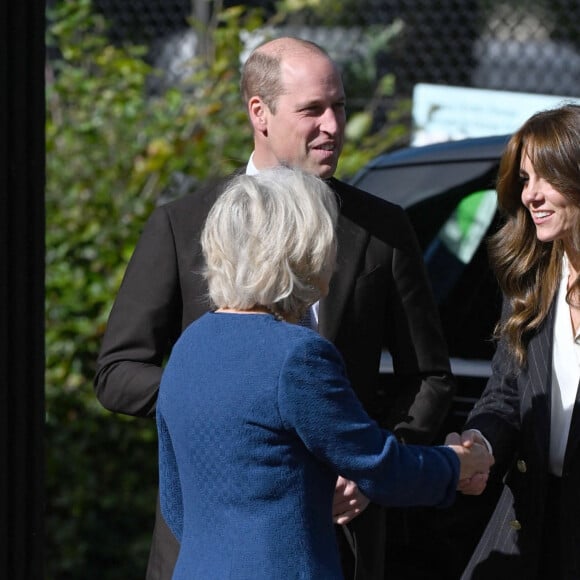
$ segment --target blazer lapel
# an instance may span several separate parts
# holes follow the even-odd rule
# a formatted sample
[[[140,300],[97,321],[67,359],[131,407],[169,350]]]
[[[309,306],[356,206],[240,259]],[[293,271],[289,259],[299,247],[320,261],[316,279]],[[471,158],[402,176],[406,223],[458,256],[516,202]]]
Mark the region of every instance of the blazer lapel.
[[[564,468],[566,471],[566,465],[574,461],[575,458],[578,461],[580,450],[579,451],[580,439],[580,381],[577,388],[576,398],[571,421],[570,430],[569,432],[564,463]]]
[[[529,392],[526,397],[527,402],[524,411],[531,411],[533,415],[533,422],[536,427],[533,430],[537,451],[547,467],[549,459],[548,453],[549,447],[545,442],[549,441],[550,431],[552,372],[552,349],[555,315],[555,309],[553,305],[544,323],[536,336],[530,341],[528,353],[529,377]]]
[[[571,422],[564,462],[564,470],[567,469],[568,464],[572,464],[575,459],[577,463],[580,457],[580,380],[577,388],[575,402],[571,420]]]

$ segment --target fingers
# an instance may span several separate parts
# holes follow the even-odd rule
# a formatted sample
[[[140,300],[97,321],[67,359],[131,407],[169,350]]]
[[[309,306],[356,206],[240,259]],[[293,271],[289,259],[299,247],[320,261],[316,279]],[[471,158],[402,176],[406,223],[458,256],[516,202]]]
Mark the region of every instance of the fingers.
[[[464,449],[468,449],[469,455],[466,462],[467,477],[471,477],[479,473],[488,474],[493,462],[493,458],[485,446],[478,443],[473,443],[471,447],[464,447]]]
[[[469,447],[453,445],[448,445],[457,455],[460,462],[460,481],[473,478],[477,474],[484,474],[486,478],[493,463],[493,458],[486,448],[482,445],[475,443]],[[479,487],[475,491],[479,491]]]
[[[468,448],[475,444],[480,444],[487,447],[487,445],[480,433],[474,430],[470,429],[462,432],[460,436],[457,432],[452,432],[448,434],[445,440],[445,445],[462,445],[467,448]]]
[[[348,480],[343,477],[339,475],[336,482],[335,489],[335,494],[339,492],[339,490],[343,490],[349,482],[349,480]]]
[[[489,471],[491,467],[495,462],[493,455],[489,451],[488,446],[485,440],[478,431],[472,430],[466,430],[460,435],[454,432],[448,434],[445,440],[445,444],[451,447],[457,454],[461,464],[460,471],[460,479],[457,486],[457,490],[466,495],[480,495],[485,490],[489,476]]]
[[[484,440],[480,434],[476,431],[472,430],[467,430],[461,433],[461,444],[466,447],[470,447],[475,444],[480,444],[487,448],[487,446]]]
[[[339,515],[357,506],[357,498],[341,498],[335,499],[333,502],[332,515],[335,516]]]
[[[460,480],[458,485],[457,490],[466,495],[480,495],[485,489],[487,484],[488,478],[488,474],[482,473],[476,473],[473,477]]]
[[[356,496],[357,486],[353,482],[346,479],[341,476],[337,478],[333,500],[333,507],[332,516],[337,516],[351,509],[356,503]]]
[[[333,522],[341,525],[349,522],[364,511],[370,502],[360,491],[356,500],[353,500],[351,504],[340,511],[333,509]]]
[[[449,433],[445,439],[445,445],[461,445],[462,441],[461,436],[457,433],[455,432],[451,432],[453,433]]]
[[[346,511],[356,504],[357,498],[358,488],[355,483],[346,479],[341,476],[339,476],[336,483],[333,501],[333,516],[340,514]]]
[[[344,512],[339,515],[333,517],[333,523],[338,525],[342,525],[346,524],[350,522],[364,511],[364,509],[356,508]]]
[[[332,514],[334,523],[341,524],[347,523],[364,511],[370,502],[354,482],[339,477],[336,484],[333,502]]]
[[[335,494],[340,492],[341,493],[348,494],[352,495],[357,488],[356,483],[345,478],[339,475],[336,482],[335,489]]]

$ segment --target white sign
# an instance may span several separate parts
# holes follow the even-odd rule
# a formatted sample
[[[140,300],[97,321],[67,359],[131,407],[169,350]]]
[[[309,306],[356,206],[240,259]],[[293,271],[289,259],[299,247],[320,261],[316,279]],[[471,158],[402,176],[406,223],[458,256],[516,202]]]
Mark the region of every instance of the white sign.
[[[416,84],[413,94],[413,112],[414,130],[413,145],[422,145],[430,143],[474,137],[506,134],[514,132],[533,114],[539,111],[557,107],[569,102],[580,103],[580,99],[571,97],[548,95],[426,84]]]

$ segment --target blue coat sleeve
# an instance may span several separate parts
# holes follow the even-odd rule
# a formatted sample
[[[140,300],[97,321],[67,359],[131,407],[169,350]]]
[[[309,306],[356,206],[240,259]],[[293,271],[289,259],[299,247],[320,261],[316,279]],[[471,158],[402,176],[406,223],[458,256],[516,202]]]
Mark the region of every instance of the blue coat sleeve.
[[[287,357],[280,376],[278,396],[281,416],[288,429],[294,430],[311,453],[332,467],[336,473],[356,482],[362,492],[374,502],[389,506],[447,506],[454,500],[459,472],[459,461],[452,450],[444,446],[431,447],[400,444],[393,433],[382,429],[367,415],[347,380],[340,355],[333,345],[313,332],[308,337],[296,343]]]

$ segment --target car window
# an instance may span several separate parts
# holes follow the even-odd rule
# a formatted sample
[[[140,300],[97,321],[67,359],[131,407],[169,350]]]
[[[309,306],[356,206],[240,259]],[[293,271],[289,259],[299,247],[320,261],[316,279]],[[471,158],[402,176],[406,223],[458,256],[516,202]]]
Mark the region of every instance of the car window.
[[[471,262],[477,250],[482,243],[495,215],[497,207],[497,197],[495,191],[490,189],[471,193],[460,200],[425,250],[424,257],[427,268],[430,275],[433,289],[437,302],[441,303],[447,296],[450,290],[467,265]]]
[[[494,190],[486,190],[473,193],[463,199],[438,233],[438,238],[456,258],[465,264],[470,262],[477,248],[482,241],[485,233],[491,223],[497,207],[497,197]]]
[[[424,255],[426,268],[439,309],[444,334],[448,343],[450,356],[456,358],[491,360],[495,345],[491,339],[494,327],[500,315],[501,297],[494,275],[489,266],[486,240],[495,230],[498,225],[495,190],[476,187],[472,189],[461,188],[429,199],[408,209],[410,219],[417,232]]]

